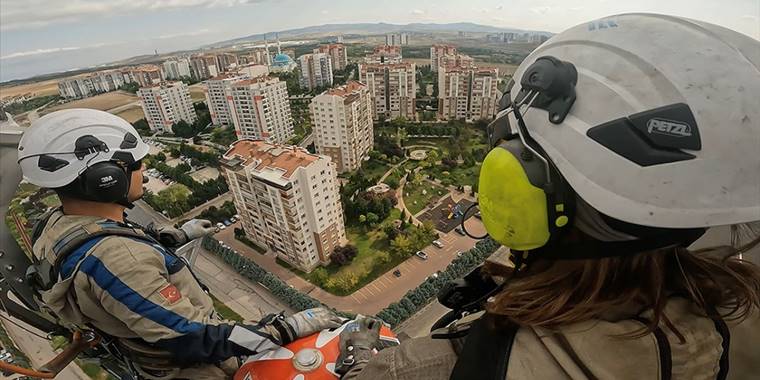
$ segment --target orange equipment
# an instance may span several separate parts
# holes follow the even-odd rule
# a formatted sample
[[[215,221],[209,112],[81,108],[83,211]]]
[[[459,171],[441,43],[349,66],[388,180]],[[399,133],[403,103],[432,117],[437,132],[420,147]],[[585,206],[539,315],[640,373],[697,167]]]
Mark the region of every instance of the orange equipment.
[[[252,356],[246,362],[235,374],[234,380],[289,380],[293,379],[306,380],[334,380],[341,377],[335,373],[336,361],[339,355],[339,335],[350,321],[336,329],[323,331],[295,341],[279,349]],[[383,325],[380,331],[381,342],[385,347],[398,345],[399,341],[396,336],[387,326]]]

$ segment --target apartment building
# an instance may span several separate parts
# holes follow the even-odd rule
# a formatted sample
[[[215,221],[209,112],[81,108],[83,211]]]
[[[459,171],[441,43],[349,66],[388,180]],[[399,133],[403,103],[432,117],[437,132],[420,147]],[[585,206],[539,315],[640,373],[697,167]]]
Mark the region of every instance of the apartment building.
[[[316,152],[331,157],[340,173],[357,169],[361,166],[362,160],[366,158],[373,146],[373,120],[372,115],[373,105],[371,96],[367,86],[359,82],[350,81],[345,85],[325,91],[312,99],[310,106]]]
[[[325,53],[314,53],[310,54],[305,54],[298,57],[298,62],[300,70],[300,74],[299,81],[301,88],[312,90],[316,88],[332,86],[333,82],[333,71],[331,59],[329,55]]]
[[[498,68],[478,68],[471,65],[466,66],[440,66],[438,71],[439,97],[438,118],[442,120],[461,119],[468,121],[474,121],[482,119],[490,119],[496,115],[499,95],[497,88],[498,80]]]
[[[267,65],[271,65],[271,58],[265,48],[256,48],[244,55],[238,57],[239,64],[246,64]]]
[[[400,46],[381,45],[374,48],[372,53],[364,57],[364,62],[368,64],[378,64],[389,63],[393,64],[402,62],[402,51]]]
[[[467,55],[457,53],[457,54],[444,55],[439,57],[438,64],[438,71],[443,67],[465,67],[476,66],[473,58]]]
[[[83,77],[79,77],[63,79],[59,81],[58,86],[59,95],[64,98],[73,99],[84,98],[98,94],[117,90],[120,87],[125,84],[125,78],[122,72],[114,70],[93,73]]]
[[[385,39],[385,45],[395,46],[408,45],[408,33],[402,33],[392,33],[386,34]]]
[[[229,53],[219,53],[215,55],[217,69],[221,72],[226,72],[230,70],[231,66],[235,66],[239,64],[238,58],[235,54]]]
[[[213,124],[229,126],[233,125],[232,121],[230,117],[229,106],[227,96],[228,88],[230,83],[242,80],[247,77],[236,73],[223,73],[209,79],[204,82],[204,93],[211,118]]]
[[[142,65],[135,67],[131,67],[123,71],[124,77],[126,82],[129,83],[133,82],[138,83],[140,87],[149,87],[160,84],[163,80],[163,77],[161,71],[161,67],[157,65]]]
[[[416,100],[416,79],[415,64],[410,62],[388,64],[360,64],[360,81],[367,85],[373,100],[374,108],[372,113],[375,120],[393,119],[399,117],[403,117],[408,120],[416,120],[415,104]]]
[[[431,71],[437,71],[440,64],[441,57],[449,55],[457,55],[457,50],[455,46],[446,44],[435,44],[431,46],[430,52],[431,62]]]
[[[336,247],[346,244],[346,238],[342,207],[339,194],[339,185],[335,168],[329,157],[311,154],[303,148],[271,144],[263,141],[246,139],[235,142],[221,159],[223,173],[234,196],[234,202],[240,216],[243,228],[249,238],[276,253],[278,257],[299,269],[309,273],[319,265],[328,265],[330,256]]]
[[[162,64],[163,78],[169,80],[173,80],[180,79],[184,77],[191,77],[190,62],[188,58],[180,57],[176,57],[178,58],[173,58],[166,61]]]
[[[200,55],[198,56],[194,56],[190,58],[191,73],[194,78],[198,80],[204,80],[213,77],[217,76],[222,70],[218,69],[216,57],[212,55]]]
[[[324,53],[330,56],[333,70],[344,70],[347,65],[347,54],[345,46],[342,44],[327,44],[325,45],[321,45],[317,48],[313,50],[313,53]]]
[[[286,83],[275,77],[262,76],[253,78],[247,78],[225,83],[225,96],[229,113],[229,119],[234,127],[239,138],[261,139],[269,142],[282,143],[290,139],[294,131]]]
[[[142,108],[149,126],[151,130],[166,133],[171,133],[173,124],[182,120],[188,123],[196,122],[197,118],[187,85],[181,82],[164,82],[164,83],[148,87],[140,88],[137,93],[141,100]]]

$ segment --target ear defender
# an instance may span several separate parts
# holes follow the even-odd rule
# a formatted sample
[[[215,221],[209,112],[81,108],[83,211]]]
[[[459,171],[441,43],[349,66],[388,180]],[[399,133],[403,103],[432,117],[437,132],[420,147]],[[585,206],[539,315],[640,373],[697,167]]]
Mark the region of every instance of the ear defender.
[[[490,151],[482,164],[479,182],[479,203],[482,219],[490,236],[512,250],[527,251],[541,247],[556,239],[570,222],[572,206],[568,201],[572,199],[565,184],[556,169],[550,167],[551,182],[547,177],[546,165],[517,138],[503,142]]]
[[[108,161],[98,163],[87,169],[83,175],[83,190],[87,198],[102,202],[116,202],[125,198],[129,190],[130,180],[126,169],[113,162]]]

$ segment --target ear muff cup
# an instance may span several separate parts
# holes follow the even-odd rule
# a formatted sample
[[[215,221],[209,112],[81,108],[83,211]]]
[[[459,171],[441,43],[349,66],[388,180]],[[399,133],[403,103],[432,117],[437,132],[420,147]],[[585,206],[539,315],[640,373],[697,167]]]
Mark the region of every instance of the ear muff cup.
[[[547,196],[541,186],[546,183],[545,167],[537,157],[526,157],[523,151],[525,148],[519,140],[509,140],[491,150],[484,160],[480,171],[478,192],[480,210],[483,222],[490,236],[502,244],[512,249],[523,251],[535,249],[543,246],[551,239],[551,232],[548,223]]]
[[[108,161],[98,163],[88,168],[82,175],[82,181],[83,191],[87,198],[95,201],[112,203],[120,201],[126,198],[130,185],[130,175],[126,169],[113,162]]]

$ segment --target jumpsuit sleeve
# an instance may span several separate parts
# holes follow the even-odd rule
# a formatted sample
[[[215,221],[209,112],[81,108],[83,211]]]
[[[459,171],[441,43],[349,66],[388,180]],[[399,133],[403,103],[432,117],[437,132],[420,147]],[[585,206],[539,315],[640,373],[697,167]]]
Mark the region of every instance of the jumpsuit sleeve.
[[[431,379],[448,379],[457,360],[457,356],[449,341],[445,339],[433,339],[429,337],[421,337],[407,340],[403,342],[399,346],[386,348],[373,357],[369,362],[356,364],[341,380],[363,380],[378,379],[401,380],[417,380],[422,378]]]
[[[123,237],[109,237],[100,242],[82,262],[79,268],[79,276],[86,275],[92,291],[104,309],[122,322],[133,332],[144,340],[172,353],[179,363],[214,363],[235,356],[247,355],[277,348],[280,337],[276,329],[270,326],[256,326],[217,320],[192,304],[168,279],[168,272],[165,265],[163,255],[147,243]]]

